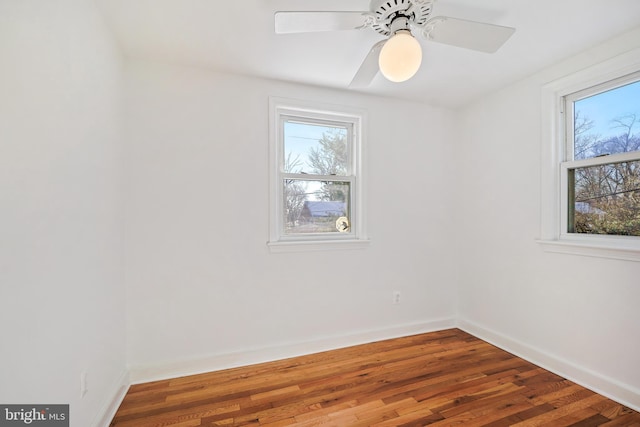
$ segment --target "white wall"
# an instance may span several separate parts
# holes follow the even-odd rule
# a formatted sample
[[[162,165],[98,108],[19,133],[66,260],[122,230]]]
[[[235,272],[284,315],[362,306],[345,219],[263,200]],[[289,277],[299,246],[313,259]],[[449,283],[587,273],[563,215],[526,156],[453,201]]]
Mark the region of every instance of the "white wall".
[[[635,31],[597,47],[511,86],[464,109],[460,114],[461,123],[457,156],[461,170],[466,171],[458,182],[457,217],[459,226],[458,243],[459,281],[459,314],[461,326],[468,330],[618,399],[640,409],[640,312],[637,305],[640,300],[640,263],[558,254],[545,253],[534,240],[540,236],[541,172],[541,143],[548,143],[541,133],[541,92],[544,84],[640,46],[640,31]]]
[[[333,91],[143,62],[131,62],[127,64],[128,206],[127,242],[128,346],[134,381],[275,358],[368,340],[453,325],[455,288],[449,261],[448,185],[444,181],[451,144],[452,114],[448,111],[405,102],[356,95],[348,91]],[[368,137],[364,143],[368,191],[367,217],[372,246],[363,250],[274,254],[268,252],[268,96],[287,97],[366,109],[368,113]],[[393,290],[402,291],[402,304],[392,305]]]
[[[121,111],[121,66],[118,54],[90,2],[79,0],[6,0],[0,3],[0,285],[2,338],[0,346],[0,403],[71,403],[73,426],[99,425],[125,380],[125,277],[127,357],[136,380],[218,368],[451,326],[457,310],[461,327],[640,408],[640,341],[638,263],[544,253],[534,240],[539,234],[540,178],[540,89],[546,82],[640,45],[640,32],[632,33],[571,59],[478,102],[457,114],[419,104],[131,60],[125,68],[125,111]],[[270,254],[266,245],[268,234],[268,96],[288,97],[367,109],[369,134],[365,147],[368,186],[367,213],[371,246],[365,250]],[[80,400],[80,373],[89,373],[89,394]],[[402,304],[391,304],[394,290],[402,291]],[[122,153],[121,135],[125,135],[127,147]]]
[[[71,404],[71,425],[79,427],[98,425],[125,380],[125,327],[122,249],[123,241],[120,124],[121,104],[121,68],[120,57],[92,2],[81,0],[38,1],[34,0],[2,0],[0,4],[0,306],[0,403],[43,404],[66,403]],[[88,393],[80,400],[80,375],[87,371]]]

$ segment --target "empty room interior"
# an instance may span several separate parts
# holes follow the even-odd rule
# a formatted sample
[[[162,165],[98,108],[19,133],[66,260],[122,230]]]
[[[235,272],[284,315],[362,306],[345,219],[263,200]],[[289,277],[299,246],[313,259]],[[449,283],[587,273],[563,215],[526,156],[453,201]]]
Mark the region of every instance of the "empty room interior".
[[[453,334],[499,350],[623,405],[625,411],[640,411],[640,4],[637,0],[585,1],[434,0],[242,0],[0,0],[0,405],[68,405],[71,427],[109,427],[128,391],[149,383],[418,336],[441,338]],[[405,59],[383,60],[403,36],[414,47],[413,70],[393,68]],[[149,424],[123,419],[122,425],[218,425],[214,418]],[[445,410],[431,420],[448,426]],[[294,417],[272,425],[294,425]]]

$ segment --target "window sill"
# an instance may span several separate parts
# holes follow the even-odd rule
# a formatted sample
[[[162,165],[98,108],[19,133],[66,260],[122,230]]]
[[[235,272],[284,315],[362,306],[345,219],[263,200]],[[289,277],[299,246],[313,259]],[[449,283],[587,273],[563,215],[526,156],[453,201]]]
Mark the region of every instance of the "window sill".
[[[536,240],[542,246],[545,252],[568,254],[593,257],[640,262],[640,247],[627,247],[615,246],[611,244],[594,243],[581,241],[569,240]]]
[[[325,241],[284,241],[268,242],[267,244],[271,253],[304,252],[318,251],[335,250],[345,250],[364,249],[370,245],[370,240],[329,240]]]

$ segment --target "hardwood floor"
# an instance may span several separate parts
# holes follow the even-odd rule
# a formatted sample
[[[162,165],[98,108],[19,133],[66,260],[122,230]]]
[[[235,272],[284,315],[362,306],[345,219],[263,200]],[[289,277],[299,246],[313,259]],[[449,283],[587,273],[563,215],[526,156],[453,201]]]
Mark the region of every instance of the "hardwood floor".
[[[436,332],[385,341],[263,364],[132,386],[111,423],[111,427],[192,426],[381,426],[519,426],[640,426],[640,414],[606,398],[510,354],[457,329]]]

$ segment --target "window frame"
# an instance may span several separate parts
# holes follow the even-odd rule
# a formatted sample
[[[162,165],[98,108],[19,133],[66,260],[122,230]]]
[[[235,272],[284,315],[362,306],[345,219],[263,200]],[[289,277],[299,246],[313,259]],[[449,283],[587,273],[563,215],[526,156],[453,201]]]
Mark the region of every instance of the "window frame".
[[[270,207],[270,217],[268,246],[271,252],[307,251],[360,248],[369,245],[365,234],[364,207],[364,182],[362,162],[362,141],[364,137],[365,112],[357,109],[276,97],[269,97],[270,135],[269,139],[270,149],[269,161],[270,185],[269,197]],[[284,193],[283,182],[287,179],[293,179],[315,181],[349,182],[349,207],[350,227],[349,232],[285,234],[284,229]],[[284,172],[284,122],[287,121],[345,127],[349,129],[348,142],[349,162],[347,175],[325,175],[301,174]]]
[[[628,52],[544,85],[542,91],[542,110],[541,197],[541,234],[538,240],[547,252],[552,252],[635,261],[640,261],[640,237],[632,236],[598,235],[574,233],[568,233],[568,170],[592,165],[616,163],[640,158],[639,152],[616,154],[602,158],[573,160],[573,110],[571,101],[576,97],[582,98],[620,86],[619,81],[631,82],[637,79],[623,80],[640,72],[640,48]]]
[[[562,97],[562,114],[564,118],[563,158],[560,163],[561,171],[560,200],[565,201],[561,205],[561,228],[560,233],[562,238],[576,237],[586,235],[595,237],[599,236],[601,240],[607,242],[601,237],[619,237],[621,241],[633,239],[640,240],[640,236],[592,235],[568,232],[571,209],[568,202],[570,195],[570,171],[580,168],[614,164],[632,161],[640,161],[640,151],[627,152],[608,155],[604,157],[596,157],[574,160],[575,140],[575,117],[574,102],[621,87],[631,83],[640,82],[640,71],[637,71],[567,95]]]

